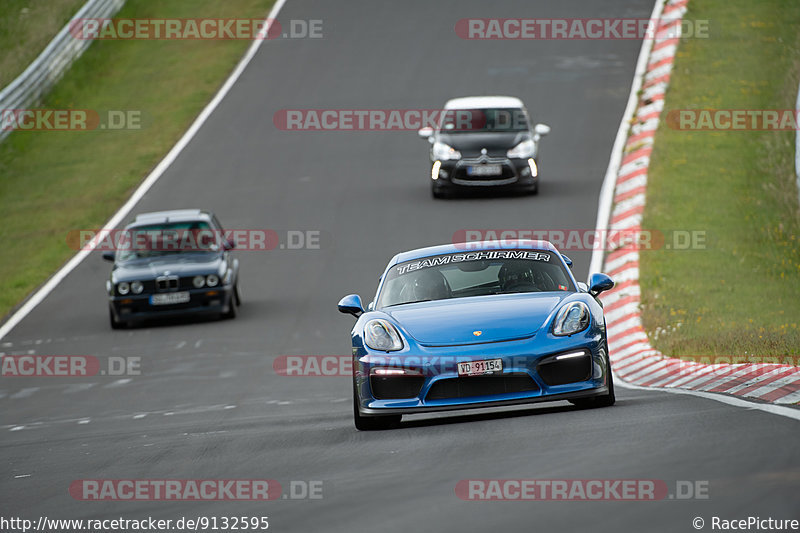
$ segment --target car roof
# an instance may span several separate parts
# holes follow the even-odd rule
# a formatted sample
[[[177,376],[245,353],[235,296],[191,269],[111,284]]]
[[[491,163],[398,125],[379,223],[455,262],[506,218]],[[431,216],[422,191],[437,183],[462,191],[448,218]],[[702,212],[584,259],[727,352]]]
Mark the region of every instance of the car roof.
[[[448,244],[429,247],[403,252],[395,255],[388,265],[390,267],[396,264],[416,259],[452,253],[488,250],[527,249],[549,251],[559,253],[556,249],[549,241],[539,240],[517,239],[519,240],[505,240],[501,241],[495,240],[476,241],[472,242]]]
[[[174,222],[194,221],[198,220],[211,221],[213,215],[210,212],[198,209],[182,209],[178,210],[172,210],[137,214],[136,218],[127,226],[135,226]]]
[[[498,108],[524,108],[524,104],[519,98],[507,96],[473,96],[471,97],[461,97],[448,100],[445,105],[444,109],[475,109]]]

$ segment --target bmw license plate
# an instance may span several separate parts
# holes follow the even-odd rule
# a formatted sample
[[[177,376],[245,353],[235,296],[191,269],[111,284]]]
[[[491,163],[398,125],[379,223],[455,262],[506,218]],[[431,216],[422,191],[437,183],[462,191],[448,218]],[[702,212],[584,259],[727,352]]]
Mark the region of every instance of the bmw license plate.
[[[458,362],[458,376],[473,376],[489,374],[497,372],[502,372],[502,359],[498,359],[474,361]]]
[[[190,302],[190,292],[176,292],[174,293],[154,294],[150,296],[150,305],[170,305]]]
[[[493,164],[485,164],[487,165],[467,166],[467,174],[470,176],[493,176],[500,175],[502,171],[501,165]]]

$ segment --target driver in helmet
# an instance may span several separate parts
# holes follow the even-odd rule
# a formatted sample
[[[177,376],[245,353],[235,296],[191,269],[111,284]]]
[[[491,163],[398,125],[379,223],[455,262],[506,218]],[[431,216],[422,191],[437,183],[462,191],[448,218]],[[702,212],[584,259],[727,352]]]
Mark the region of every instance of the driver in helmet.
[[[499,277],[500,287],[502,292],[524,292],[537,290],[533,275],[529,266],[522,262],[514,261],[505,264],[500,268]]]
[[[442,273],[435,269],[430,269],[420,270],[413,282],[413,298],[415,301],[428,300],[437,300],[451,297],[449,286]]]

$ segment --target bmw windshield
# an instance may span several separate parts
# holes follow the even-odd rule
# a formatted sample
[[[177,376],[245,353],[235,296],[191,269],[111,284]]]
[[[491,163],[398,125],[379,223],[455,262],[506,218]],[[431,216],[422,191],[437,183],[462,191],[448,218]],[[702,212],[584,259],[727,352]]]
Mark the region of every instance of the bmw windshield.
[[[217,253],[220,249],[219,239],[220,235],[206,221],[189,221],[172,223],[130,227],[123,232],[117,244],[117,252],[116,261],[123,262],[139,259],[189,253]]]
[[[452,298],[501,294],[560,291],[576,291],[574,285],[562,262],[552,252],[532,250],[494,250],[490,251],[463,252],[422,258],[397,264],[388,271],[377,301],[377,309],[403,304]]]

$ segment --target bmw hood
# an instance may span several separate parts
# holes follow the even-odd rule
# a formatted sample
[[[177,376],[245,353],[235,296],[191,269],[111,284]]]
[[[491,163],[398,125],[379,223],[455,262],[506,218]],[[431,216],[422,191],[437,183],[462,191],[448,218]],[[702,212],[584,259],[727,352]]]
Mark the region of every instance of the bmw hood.
[[[507,341],[531,337],[539,330],[564,299],[572,293],[549,293],[534,293],[470,297],[402,305],[381,309],[388,315],[416,341],[425,346],[449,346]]]
[[[116,265],[113,274],[115,281],[125,281],[154,279],[167,273],[181,277],[203,274],[217,273],[223,259],[218,255],[212,254],[192,254],[184,257],[166,256],[162,258],[154,258],[147,260],[135,260]]]

